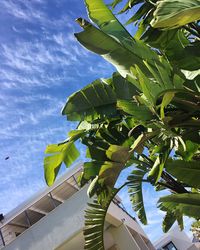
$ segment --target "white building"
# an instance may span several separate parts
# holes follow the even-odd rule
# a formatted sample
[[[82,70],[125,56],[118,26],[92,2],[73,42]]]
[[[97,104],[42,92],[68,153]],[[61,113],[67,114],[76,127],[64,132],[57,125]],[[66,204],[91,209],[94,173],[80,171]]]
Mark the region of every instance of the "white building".
[[[197,244],[192,243],[192,242],[188,236],[184,231],[180,231],[177,226],[175,228],[171,230],[167,233],[163,235],[160,239],[156,241],[154,245],[156,249],[157,250],[195,250],[200,249]]]
[[[0,249],[7,250],[80,250],[84,249],[84,239],[82,234],[84,225],[84,211],[87,206],[87,202],[88,198],[86,192],[87,187],[80,189],[77,184],[77,178],[81,169],[80,164],[72,168],[56,182],[52,187],[48,188],[25,203],[24,203],[6,215],[0,226]],[[105,245],[107,250],[151,250],[155,249],[149,240],[147,236],[136,220],[127,213],[123,207],[118,197],[115,202],[110,205],[106,219],[105,236]]]

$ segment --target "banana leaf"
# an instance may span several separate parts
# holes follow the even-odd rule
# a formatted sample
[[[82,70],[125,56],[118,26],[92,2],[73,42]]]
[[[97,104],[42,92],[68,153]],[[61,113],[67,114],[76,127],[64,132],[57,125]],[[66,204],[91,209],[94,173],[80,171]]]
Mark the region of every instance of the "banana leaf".
[[[162,0],[157,2],[156,10],[154,12],[154,18],[151,22],[151,24],[154,28],[171,29],[183,26],[189,23],[196,21],[200,19],[200,0]]]

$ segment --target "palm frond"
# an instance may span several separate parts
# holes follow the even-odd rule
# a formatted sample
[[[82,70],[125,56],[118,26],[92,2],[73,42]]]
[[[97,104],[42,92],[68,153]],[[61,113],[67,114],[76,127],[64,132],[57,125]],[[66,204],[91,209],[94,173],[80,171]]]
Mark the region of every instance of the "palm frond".
[[[165,196],[160,198],[158,202],[159,204],[159,208],[164,211],[170,211],[174,213],[179,213],[183,215],[184,215],[198,219],[200,218],[200,209],[199,211],[200,203],[200,194],[198,193],[184,193],[180,194],[174,194]]]
[[[103,207],[100,205],[97,199],[94,199],[92,203],[88,203],[88,207],[86,211],[85,212],[85,226],[84,230],[85,244],[85,249],[88,250],[104,250],[104,239],[103,234],[104,236],[104,231],[105,217],[110,204],[117,193],[121,188],[119,189],[113,189],[113,190],[107,198],[107,202],[105,206]]]
[[[133,170],[131,174],[127,179],[129,181],[128,185],[129,189],[128,190],[130,198],[130,200],[133,206],[134,211],[137,213],[138,217],[142,223],[146,225],[147,223],[147,221],[145,209],[143,200],[142,187],[142,183],[144,175],[148,172],[148,170],[145,166],[139,165],[138,165],[136,169]]]

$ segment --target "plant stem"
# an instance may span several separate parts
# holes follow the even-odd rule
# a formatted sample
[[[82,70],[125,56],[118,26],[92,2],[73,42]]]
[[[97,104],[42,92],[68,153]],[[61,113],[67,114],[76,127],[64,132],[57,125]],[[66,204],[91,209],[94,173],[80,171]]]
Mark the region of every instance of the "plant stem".
[[[200,35],[200,27],[197,25],[199,24],[191,23],[188,25],[192,28]]]
[[[181,183],[177,182],[172,176],[167,173],[168,172],[163,171],[162,175],[161,176],[167,183],[168,184],[170,185],[172,190],[177,193],[188,193],[188,192]]]

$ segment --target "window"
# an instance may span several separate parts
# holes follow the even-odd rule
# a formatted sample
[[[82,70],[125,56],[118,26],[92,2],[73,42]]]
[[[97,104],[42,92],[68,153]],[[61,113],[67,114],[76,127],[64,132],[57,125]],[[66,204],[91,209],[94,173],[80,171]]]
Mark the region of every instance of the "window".
[[[177,249],[173,243],[171,242],[170,242],[161,249],[166,250],[177,250]]]

